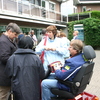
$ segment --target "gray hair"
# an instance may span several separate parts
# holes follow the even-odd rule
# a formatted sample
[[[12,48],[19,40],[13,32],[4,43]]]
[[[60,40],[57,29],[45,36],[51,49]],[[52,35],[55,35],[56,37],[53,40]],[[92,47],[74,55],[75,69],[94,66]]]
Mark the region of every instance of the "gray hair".
[[[21,30],[19,26],[15,23],[9,23],[6,28],[6,31],[11,30],[12,32],[16,32],[18,34],[22,33],[21,32]]]
[[[72,40],[70,43],[71,46],[73,46],[73,49],[77,50],[77,53],[81,53],[84,45],[82,41],[77,39],[78,40]]]

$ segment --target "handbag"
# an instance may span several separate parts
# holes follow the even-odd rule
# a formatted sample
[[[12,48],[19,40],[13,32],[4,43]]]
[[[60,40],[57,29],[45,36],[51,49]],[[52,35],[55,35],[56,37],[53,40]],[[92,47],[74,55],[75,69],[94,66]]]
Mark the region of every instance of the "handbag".
[[[53,62],[47,66],[50,67],[51,72],[54,73],[55,71],[54,67],[58,67],[61,68],[62,67],[62,63],[59,61],[54,61],[56,62]]]
[[[40,60],[41,58],[42,63],[44,63],[44,52],[43,50],[40,56]],[[44,42],[44,46],[46,46],[47,37],[46,35]]]
[[[13,91],[11,90],[8,94],[8,98],[7,96],[8,100],[15,100],[15,97]]]

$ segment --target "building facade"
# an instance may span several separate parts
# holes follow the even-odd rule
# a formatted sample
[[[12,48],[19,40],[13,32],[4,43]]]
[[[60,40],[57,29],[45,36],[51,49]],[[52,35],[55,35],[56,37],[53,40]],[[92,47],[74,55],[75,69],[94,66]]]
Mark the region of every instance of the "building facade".
[[[76,7],[74,10],[75,13],[78,13],[86,11],[91,11],[95,10],[100,11],[100,0],[73,0],[74,2],[74,4]]]
[[[32,29],[34,29],[36,36],[39,37],[40,33],[43,28],[45,28],[50,25],[56,25],[58,29],[61,29],[65,31],[66,33],[67,29],[66,25],[67,19],[67,17],[62,15],[61,16],[61,11],[60,7],[63,0],[0,0],[0,33],[4,32],[5,30],[6,25],[11,22],[14,22],[18,24],[22,30],[23,33],[28,34],[28,32]]]

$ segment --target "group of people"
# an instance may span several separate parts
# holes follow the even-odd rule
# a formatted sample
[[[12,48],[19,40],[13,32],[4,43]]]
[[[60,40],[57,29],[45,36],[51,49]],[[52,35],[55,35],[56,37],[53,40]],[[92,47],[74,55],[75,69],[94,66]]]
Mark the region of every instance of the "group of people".
[[[83,47],[83,43],[82,41],[77,39],[69,41],[66,36],[65,33],[57,31],[57,27],[53,25],[48,26],[43,32],[44,36],[38,45],[37,44],[34,50],[33,49],[35,43],[33,42],[37,41],[33,30],[32,31],[31,30],[29,35],[20,35],[19,39],[17,43],[15,43],[14,39],[18,37],[18,34],[22,33],[19,26],[15,23],[9,23],[6,28],[6,32],[0,36],[0,100],[7,100],[7,96],[8,92],[12,89],[15,96],[15,100],[41,100],[39,99],[46,100],[51,100],[50,98],[54,96],[56,96],[55,95],[51,93],[50,89],[53,88],[57,88],[65,90],[70,92],[70,87],[68,87],[59,82],[58,81],[55,77],[62,80],[66,79],[70,81],[72,81],[74,77],[78,71],[80,66],[85,63],[85,60],[84,60],[82,51]],[[54,67],[55,72],[51,72],[51,70],[49,67],[50,64],[57,61],[60,61],[62,66],[58,67]],[[75,69],[76,71],[72,76],[70,75]],[[34,40],[31,38],[34,36]]]

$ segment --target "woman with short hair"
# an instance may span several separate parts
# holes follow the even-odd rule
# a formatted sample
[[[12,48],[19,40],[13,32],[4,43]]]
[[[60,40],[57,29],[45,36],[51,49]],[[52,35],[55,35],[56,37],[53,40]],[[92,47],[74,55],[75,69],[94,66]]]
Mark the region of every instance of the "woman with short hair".
[[[52,62],[59,61],[63,64],[64,64],[64,59],[63,55],[67,53],[67,45],[66,44],[62,42],[60,38],[56,37],[57,33],[57,29],[56,26],[53,25],[49,26],[46,28],[46,33],[49,35],[45,38],[37,45],[35,50],[38,55],[41,55],[44,50],[44,58],[43,65],[46,73],[48,70],[48,65],[52,63]],[[44,44],[45,42],[45,46]]]

